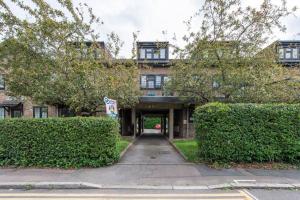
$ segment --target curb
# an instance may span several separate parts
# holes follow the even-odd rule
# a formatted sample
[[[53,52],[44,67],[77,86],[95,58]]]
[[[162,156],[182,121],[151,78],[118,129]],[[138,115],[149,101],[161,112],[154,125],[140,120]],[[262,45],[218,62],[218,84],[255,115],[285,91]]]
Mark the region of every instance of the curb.
[[[173,144],[173,142],[168,139],[167,140],[169,143],[175,150],[178,154],[180,154],[183,159],[187,162],[191,164],[195,164],[189,161],[188,160],[186,156],[177,148],[175,144]]]
[[[0,189],[20,189],[24,190],[41,189],[124,189],[147,190],[203,190],[226,189],[300,189],[300,183],[292,184],[281,184],[259,183],[246,184],[234,183],[228,183],[213,185],[197,185],[193,186],[191,185],[187,186],[165,185],[158,186],[152,185],[101,185],[83,182],[16,182],[12,183],[11,181],[7,183],[0,183]]]
[[[126,148],[120,153],[119,160],[120,161],[129,148],[136,142],[137,138],[134,138]]]

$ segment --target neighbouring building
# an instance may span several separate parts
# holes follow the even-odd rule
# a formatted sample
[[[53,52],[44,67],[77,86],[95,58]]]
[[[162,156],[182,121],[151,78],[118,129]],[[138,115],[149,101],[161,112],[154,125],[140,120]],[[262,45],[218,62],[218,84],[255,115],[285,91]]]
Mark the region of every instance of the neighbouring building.
[[[194,128],[192,115],[196,106],[191,100],[184,100],[175,95],[165,93],[163,89],[164,84],[169,80],[170,69],[173,60],[169,58],[169,42],[137,42],[137,57],[136,61],[139,68],[139,85],[142,95],[139,99],[139,103],[132,109],[120,109],[119,113],[121,126],[121,134],[125,136],[137,136],[143,133],[144,121],[144,117],[157,117],[161,119],[161,132],[170,139],[177,138],[186,138],[193,137],[195,132]],[[39,118],[70,116],[75,115],[69,109],[63,106],[56,106],[36,104],[28,98],[24,98],[18,99],[7,95],[7,88],[4,75],[0,75],[0,118],[28,117]],[[276,50],[278,54],[279,62],[286,66],[295,66],[300,64],[300,41],[279,41],[275,43],[276,45]],[[100,41],[99,46],[105,49],[105,44]]]

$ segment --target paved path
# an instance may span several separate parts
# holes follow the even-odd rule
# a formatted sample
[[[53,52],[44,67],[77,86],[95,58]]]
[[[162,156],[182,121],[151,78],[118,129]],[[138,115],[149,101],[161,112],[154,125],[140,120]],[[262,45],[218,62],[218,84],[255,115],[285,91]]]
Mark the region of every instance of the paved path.
[[[66,170],[60,169],[10,168],[0,169],[0,184],[22,182],[38,183],[43,182],[72,182],[77,183],[82,182],[100,185],[104,187],[111,188],[108,186],[125,187],[148,186],[158,186],[170,188],[189,186],[200,186],[215,185],[229,183],[235,183],[239,180],[246,181],[244,180],[256,181],[247,183],[292,184],[296,184],[300,185],[300,170],[267,170],[245,169],[212,169],[203,164],[198,165],[185,162],[182,157],[178,154],[163,136],[156,134],[147,134],[140,137],[129,149],[119,163],[112,166],[100,168],[89,168]]]
[[[131,147],[126,153],[122,159],[121,158],[120,164],[149,164],[170,165],[183,164],[187,162],[179,155],[169,143],[163,135],[157,133],[149,134],[143,134]]]

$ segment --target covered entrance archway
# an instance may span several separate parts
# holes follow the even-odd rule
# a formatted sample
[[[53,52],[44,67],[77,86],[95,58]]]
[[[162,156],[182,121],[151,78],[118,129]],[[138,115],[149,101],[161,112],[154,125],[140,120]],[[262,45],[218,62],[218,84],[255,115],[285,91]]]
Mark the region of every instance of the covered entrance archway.
[[[134,108],[130,109],[122,109],[120,113],[121,130],[121,134],[125,136],[129,136],[130,135],[135,137],[139,136],[144,133],[144,121],[145,117],[159,117],[161,120],[161,133],[163,134],[171,140],[175,138],[182,138],[191,137],[191,133],[193,134],[191,130],[193,128],[189,122],[189,109],[190,105],[184,102],[176,97],[160,97],[141,97],[139,102]]]

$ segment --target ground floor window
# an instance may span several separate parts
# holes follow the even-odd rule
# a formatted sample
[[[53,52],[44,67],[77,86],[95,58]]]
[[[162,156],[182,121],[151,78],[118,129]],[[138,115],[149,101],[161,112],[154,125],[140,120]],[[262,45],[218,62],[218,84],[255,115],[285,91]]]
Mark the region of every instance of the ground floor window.
[[[37,107],[33,107],[33,117],[36,118],[48,118],[48,107],[39,107],[35,106]]]
[[[4,119],[5,117],[5,111],[4,107],[0,107],[0,119]]]
[[[18,118],[22,117],[22,110],[20,109],[11,109],[11,117],[14,118]]]

